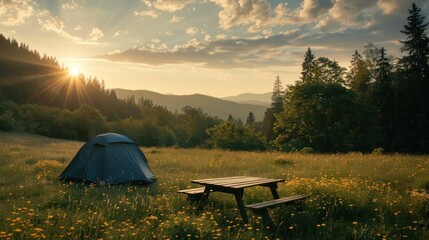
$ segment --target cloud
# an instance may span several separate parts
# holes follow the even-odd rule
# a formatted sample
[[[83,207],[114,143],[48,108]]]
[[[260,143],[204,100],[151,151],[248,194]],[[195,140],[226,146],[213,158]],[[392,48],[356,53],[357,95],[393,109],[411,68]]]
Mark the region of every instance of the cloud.
[[[79,7],[78,6],[74,1],[75,0],[70,1],[72,2],[67,2],[63,4],[62,3],[62,8],[64,9],[68,9],[73,10]]]
[[[146,10],[148,11],[143,11],[137,12],[139,11],[134,11],[134,15],[137,16],[150,16],[152,18],[157,18],[158,16],[159,15],[155,12],[151,10]]]
[[[154,6],[153,5],[151,1],[147,0],[142,0],[143,3],[150,7]]]
[[[9,26],[16,26],[24,23],[26,19],[30,17],[34,13],[33,2],[30,0],[0,0],[0,25]]]
[[[102,37],[104,36],[104,34],[99,28],[95,27],[94,28],[93,27],[89,36],[90,40],[95,42],[96,41]]]
[[[289,14],[287,3],[279,3],[273,10],[267,0],[211,0],[223,9],[218,13],[219,19],[219,26],[223,29],[229,29],[235,26],[247,26],[249,32],[257,32],[269,27],[286,24],[288,21]]]
[[[329,10],[333,5],[333,1],[329,0],[304,0],[302,3],[300,8],[298,12],[298,19],[301,21],[309,21],[317,19],[320,16],[328,12]]]
[[[219,40],[223,40],[227,38],[228,36],[226,34],[220,33],[216,35],[216,39]]]
[[[200,42],[194,38],[186,43],[181,45],[177,45],[167,51],[162,45],[159,49],[163,49],[163,51],[154,51],[152,44],[140,49],[134,48],[118,53],[105,55],[96,57],[112,61],[131,62],[152,65],[177,64],[190,63],[201,67],[231,69],[234,68],[244,68],[265,67],[269,65],[282,65],[291,63],[291,58],[286,57],[295,40],[299,35],[298,31],[292,31],[288,33],[276,35],[270,37],[251,40],[246,39],[206,41]]]
[[[376,2],[373,0],[337,0],[333,6],[328,13],[330,17],[338,22],[342,22],[344,24],[351,25],[362,26],[362,23],[367,23],[372,20],[372,18],[376,9]]]
[[[43,19],[38,19],[38,22],[42,29],[42,30],[47,31],[53,31],[59,33],[63,33],[64,24],[60,17],[56,16],[52,16],[42,20]]]
[[[418,6],[422,8],[423,12],[429,12],[429,2],[426,0],[378,0],[377,5],[382,11],[385,15],[389,15],[393,14],[405,16],[407,12],[403,10],[410,8],[413,2],[417,4]]]
[[[64,29],[64,24],[62,20],[59,16],[51,16],[47,10],[43,10],[37,15],[38,17],[38,23],[42,30],[43,31],[51,31],[55,32],[64,37],[69,38],[75,40],[79,40],[79,38],[73,36],[66,31]]]
[[[187,5],[195,2],[195,0],[156,0],[156,1],[151,3],[152,6],[160,10],[170,12],[174,12],[182,9]]]
[[[320,18],[317,23],[314,27],[313,29],[319,30],[323,32],[324,33],[328,32],[331,33],[344,30],[337,22],[328,16],[326,16]]]
[[[169,22],[172,23],[176,23],[181,21],[185,18],[183,17],[181,17],[173,16]]]
[[[209,34],[205,34],[204,40],[207,42],[211,40],[211,36]]]
[[[82,29],[81,25],[78,24],[74,29],[76,31],[80,31]]]
[[[198,33],[198,29],[194,27],[189,27],[188,29],[187,27],[186,34],[190,35],[194,35]]]

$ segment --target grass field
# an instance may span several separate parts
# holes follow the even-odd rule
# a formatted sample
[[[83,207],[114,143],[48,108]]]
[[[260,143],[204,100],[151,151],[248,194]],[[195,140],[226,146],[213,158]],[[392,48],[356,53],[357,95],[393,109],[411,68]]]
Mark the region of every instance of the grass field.
[[[429,189],[429,156],[344,154],[330,155],[288,154],[276,152],[259,153],[193,149],[155,148],[143,148],[151,168],[157,177],[157,183],[146,186],[130,185],[102,186],[62,183],[55,180],[83,143],[21,134],[0,133],[0,239],[223,239],[274,239],[286,236],[290,239],[429,239],[428,220],[428,198],[412,189]],[[202,209],[188,203],[185,196],[175,193],[179,189],[191,187],[190,179],[230,176],[243,175],[286,179],[286,183],[279,183],[279,195],[310,194],[311,198],[306,201],[303,211],[298,211],[294,206],[274,208],[271,213],[277,227],[273,229],[263,227],[261,219],[249,212],[250,224],[243,227],[233,196],[220,193],[211,194],[207,205]],[[271,199],[270,191],[265,188],[252,188],[245,191],[245,202],[250,203]]]

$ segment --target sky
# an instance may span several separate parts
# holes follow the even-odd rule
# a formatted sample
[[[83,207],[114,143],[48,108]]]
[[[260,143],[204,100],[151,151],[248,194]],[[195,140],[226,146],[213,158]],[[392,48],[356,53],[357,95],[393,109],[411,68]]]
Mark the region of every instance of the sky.
[[[60,64],[69,68],[77,69],[87,77],[92,76],[104,81],[107,88],[142,89],[163,93],[181,95],[199,93],[217,97],[233,96],[242,93],[265,93],[271,91],[277,74],[284,85],[292,84],[299,79],[304,54],[309,46],[317,57],[326,57],[339,62],[341,66],[348,67],[352,54],[356,48],[360,53],[368,42],[385,47],[388,53],[396,57],[400,56],[400,40],[405,40],[400,31],[406,23],[407,12],[413,1],[405,0],[195,0],[21,0],[0,0],[0,33],[6,36],[27,44],[41,53],[56,57]],[[417,4],[428,19],[429,0],[414,0]]]

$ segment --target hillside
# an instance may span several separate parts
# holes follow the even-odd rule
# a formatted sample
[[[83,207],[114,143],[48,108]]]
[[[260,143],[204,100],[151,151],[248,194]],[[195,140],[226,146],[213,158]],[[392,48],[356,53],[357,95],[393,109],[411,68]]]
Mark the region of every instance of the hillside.
[[[236,96],[232,96],[224,97],[222,99],[236,102],[241,103],[256,105],[264,106],[265,107],[269,107],[271,103],[271,98],[272,94],[273,93],[270,92],[266,93],[259,94],[251,93],[244,93]]]
[[[130,96],[135,95],[136,100],[141,98],[141,97],[152,100],[154,104],[164,106],[171,111],[180,111],[183,107],[188,106],[196,108],[200,108],[209,115],[218,117],[222,119],[227,119],[230,114],[236,119],[240,118],[244,122],[251,111],[255,116],[256,121],[262,121],[266,108],[266,107],[258,105],[233,102],[200,94],[186,95],[167,95],[145,90],[136,90],[114,89],[118,98],[124,99]]]

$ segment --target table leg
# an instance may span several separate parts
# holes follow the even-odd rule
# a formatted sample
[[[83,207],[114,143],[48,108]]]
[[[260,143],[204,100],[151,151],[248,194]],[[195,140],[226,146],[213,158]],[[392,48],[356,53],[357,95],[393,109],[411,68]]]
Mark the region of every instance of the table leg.
[[[211,189],[207,186],[205,186],[204,192],[202,198],[202,202],[205,202],[208,198],[211,191]]]
[[[277,184],[272,184],[271,186],[270,184],[270,189],[274,199],[279,199],[280,197],[277,191]]]
[[[249,222],[247,213],[245,209],[245,206],[243,200],[243,195],[244,191],[245,190],[241,189],[234,193],[238,208],[244,224],[247,224]]]

